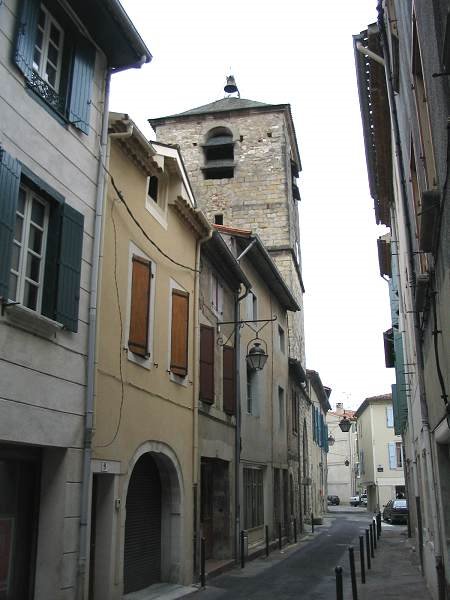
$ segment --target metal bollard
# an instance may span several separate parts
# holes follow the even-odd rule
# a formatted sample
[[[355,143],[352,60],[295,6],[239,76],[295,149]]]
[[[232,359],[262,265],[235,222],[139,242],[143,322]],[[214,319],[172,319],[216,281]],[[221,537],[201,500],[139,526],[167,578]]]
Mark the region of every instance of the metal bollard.
[[[203,537],[201,538],[200,553],[200,583],[202,588],[204,588],[206,584],[206,575],[205,564],[206,560],[205,559],[206,555],[205,552],[205,538]]]
[[[245,568],[245,534],[244,530],[241,530],[240,534],[240,538],[241,558],[241,568]]]
[[[294,532],[294,543],[297,543],[297,520],[295,517],[293,522]]]
[[[280,521],[279,523],[279,548],[281,551],[282,547],[282,525]]]
[[[358,596],[357,595],[357,587],[355,567],[354,550],[353,546],[348,547],[349,554],[349,558],[350,570],[352,590],[352,596],[353,600],[357,600]]]
[[[364,546],[364,537],[365,536],[361,535],[359,537],[360,557],[361,579],[361,584],[365,584],[366,580],[365,573],[365,567]]]
[[[371,570],[371,557],[370,548],[369,533],[369,529],[366,528],[365,531],[366,552],[367,564],[367,570]]]
[[[377,523],[375,517],[373,520],[373,536],[374,548],[376,551],[377,547]]]
[[[336,600],[343,600],[343,582],[342,571],[342,567],[338,566],[335,567],[336,587]]]
[[[382,518],[381,511],[379,511],[377,515],[378,534],[378,538],[382,537],[381,536],[382,528]]]
[[[311,513],[311,519],[312,533],[314,533],[314,516],[312,511]]]
[[[370,548],[371,558],[374,558],[374,550],[373,531],[373,525],[372,522],[369,526],[370,545]]]
[[[269,528],[267,524],[265,527],[265,534],[266,550],[265,548],[266,553],[266,557],[270,556],[269,555]]]

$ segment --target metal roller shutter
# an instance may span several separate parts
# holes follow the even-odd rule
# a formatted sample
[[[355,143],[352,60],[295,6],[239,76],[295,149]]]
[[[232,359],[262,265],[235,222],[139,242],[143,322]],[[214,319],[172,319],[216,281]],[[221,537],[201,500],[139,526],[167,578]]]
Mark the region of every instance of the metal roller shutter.
[[[156,463],[149,453],[140,458],[134,468],[130,481],[127,495],[126,510],[124,561],[124,594],[143,589],[161,580],[161,485],[159,473]]]

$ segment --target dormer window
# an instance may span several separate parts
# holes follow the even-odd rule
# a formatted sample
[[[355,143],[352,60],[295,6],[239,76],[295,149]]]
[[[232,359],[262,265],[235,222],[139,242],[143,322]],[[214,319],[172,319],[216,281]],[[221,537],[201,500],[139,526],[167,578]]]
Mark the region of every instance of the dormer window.
[[[158,203],[158,191],[159,181],[157,176],[153,175],[149,177],[148,192],[148,196],[156,203]]]
[[[205,161],[203,169],[205,179],[216,179],[233,178],[234,174],[234,143],[231,131],[223,127],[218,127],[209,132],[206,143],[203,146]]]

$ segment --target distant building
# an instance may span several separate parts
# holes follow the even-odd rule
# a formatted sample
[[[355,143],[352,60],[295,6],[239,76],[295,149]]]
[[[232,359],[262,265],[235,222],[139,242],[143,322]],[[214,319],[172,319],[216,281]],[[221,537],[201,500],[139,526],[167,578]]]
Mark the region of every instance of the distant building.
[[[373,512],[382,508],[389,500],[394,499],[400,494],[405,495],[405,481],[403,469],[404,461],[403,445],[401,436],[395,434],[392,398],[390,394],[366,398],[354,414],[357,421],[357,431],[359,462],[359,470],[358,485],[360,490],[367,490],[368,511]]]
[[[350,496],[355,495],[357,491],[356,482],[358,463],[356,427],[356,421],[354,417],[355,411],[344,409],[343,403],[336,403],[336,411],[329,411],[326,416],[329,435],[332,439],[329,444],[329,450],[327,459],[328,473],[327,479],[328,491],[328,495],[335,495],[339,496],[341,503],[348,503]],[[348,418],[352,423],[349,432],[344,432],[340,430],[339,423],[344,417]]]

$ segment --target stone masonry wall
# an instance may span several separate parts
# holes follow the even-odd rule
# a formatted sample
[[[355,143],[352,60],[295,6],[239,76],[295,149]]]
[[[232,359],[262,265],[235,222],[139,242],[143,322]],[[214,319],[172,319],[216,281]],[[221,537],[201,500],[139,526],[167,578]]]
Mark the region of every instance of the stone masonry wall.
[[[278,111],[239,113],[232,112],[213,115],[202,115],[169,122],[157,128],[157,141],[179,145],[191,184],[198,203],[212,223],[216,214],[223,214],[223,225],[244,229],[249,229],[258,234],[269,251],[274,248],[285,248],[274,253],[273,257],[287,284],[298,303],[302,307],[302,291],[290,248],[300,261],[300,243],[297,202],[292,199],[291,151],[284,113]],[[234,143],[234,158],[235,164],[234,177],[229,179],[205,179],[202,171],[205,161],[202,145],[206,141],[209,131],[217,127],[226,127],[232,132]],[[303,309],[299,312],[289,315],[289,333],[290,355],[305,364]]]

